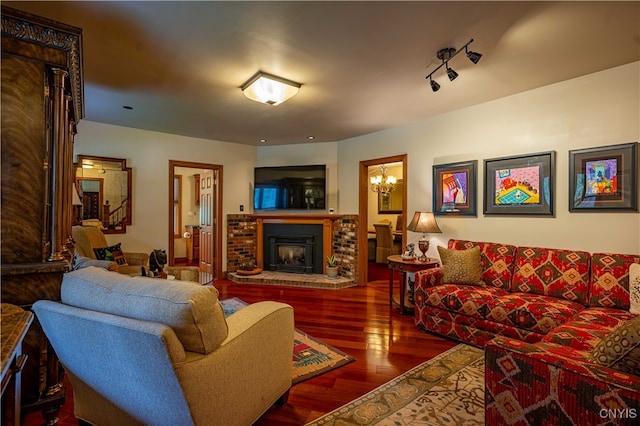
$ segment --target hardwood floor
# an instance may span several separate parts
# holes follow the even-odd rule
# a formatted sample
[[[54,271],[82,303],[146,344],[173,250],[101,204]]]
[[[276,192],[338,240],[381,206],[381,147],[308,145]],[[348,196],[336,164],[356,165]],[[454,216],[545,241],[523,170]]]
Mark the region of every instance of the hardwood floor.
[[[302,425],[372,390],[408,370],[456,345],[458,343],[417,330],[412,316],[402,316],[389,308],[388,281],[375,281],[364,287],[356,287],[338,290],[318,290],[303,288],[263,286],[230,283],[217,284],[221,298],[238,297],[250,303],[262,300],[274,300],[288,303],[294,307],[296,327],[317,338],[355,357],[357,361],[293,386],[287,404],[283,407],[273,406],[255,425]]]
[[[372,390],[415,366],[456,345],[456,342],[418,330],[411,315],[401,315],[389,306],[388,281],[374,281],[363,287],[355,287],[338,290],[324,290],[305,288],[242,284],[222,280],[215,283],[220,293],[220,299],[238,297],[249,303],[265,300],[280,301],[294,306],[296,327],[313,336],[355,357],[356,361],[292,387],[287,404],[273,407],[259,419],[256,425],[302,425]],[[78,424],[72,415],[61,422],[65,426]],[[31,425],[38,424],[33,413],[24,424]],[[64,406],[67,413],[70,407]]]

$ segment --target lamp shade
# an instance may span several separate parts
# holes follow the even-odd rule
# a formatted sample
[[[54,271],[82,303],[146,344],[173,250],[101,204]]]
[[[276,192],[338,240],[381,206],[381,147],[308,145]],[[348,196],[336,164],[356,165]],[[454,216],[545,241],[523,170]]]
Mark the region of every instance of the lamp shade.
[[[407,227],[407,230],[415,232],[426,233],[440,233],[442,232],[438,226],[433,213],[431,212],[420,211],[416,211],[411,221]]]
[[[272,105],[277,105],[296,95],[302,84],[260,71],[241,86],[241,90],[247,98],[255,101]]]
[[[80,197],[77,189],[74,183],[73,187],[72,196],[72,205],[77,206],[82,206],[83,204]]]

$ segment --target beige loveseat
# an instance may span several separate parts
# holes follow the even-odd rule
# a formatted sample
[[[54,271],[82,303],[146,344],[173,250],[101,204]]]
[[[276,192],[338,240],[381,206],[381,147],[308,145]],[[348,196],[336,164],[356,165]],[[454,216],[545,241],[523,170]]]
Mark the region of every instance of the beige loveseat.
[[[91,259],[96,259],[95,249],[110,247],[105,236],[101,230],[94,226],[72,226],[72,235],[75,242],[75,249],[76,255]],[[136,275],[142,275],[142,266],[148,271],[149,254],[143,253],[123,252],[126,265],[118,265],[117,269],[121,274]]]
[[[279,398],[285,398],[291,385],[293,340],[294,336],[293,309],[288,305],[276,302],[261,302],[250,305],[225,319],[216,288],[183,281],[129,276],[90,266],[64,275],[60,303],[42,300],[35,303],[33,309],[67,373],[73,387],[75,416],[94,425],[248,425],[254,422]]]

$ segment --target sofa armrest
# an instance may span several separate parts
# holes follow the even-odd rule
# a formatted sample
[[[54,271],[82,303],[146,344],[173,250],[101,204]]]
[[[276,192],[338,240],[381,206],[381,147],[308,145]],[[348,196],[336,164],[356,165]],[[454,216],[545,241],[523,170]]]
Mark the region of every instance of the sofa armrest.
[[[499,336],[486,345],[485,360],[485,424],[561,424],[632,424],[640,415],[640,377],[631,375],[582,360],[566,358],[546,351],[538,345]]]
[[[186,398],[190,403],[195,424],[211,424],[211,419],[215,419],[215,424],[228,425],[251,424],[291,387],[294,330],[293,307],[277,302],[266,301],[252,304],[243,308],[227,318],[228,336],[218,349],[207,355],[189,353],[186,362],[176,364],[175,369],[183,388]]]
[[[118,264],[113,261],[103,260],[99,260],[86,257],[80,255],[76,253],[73,259],[72,269],[75,270],[89,267],[93,266],[108,270],[118,272]]]
[[[126,260],[129,265],[134,266],[148,266],[149,260],[149,254],[145,253],[125,252],[124,255]]]
[[[443,275],[442,272],[442,267],[437,267],[416,272],[416,279],[415,284],[416,288],[420,287],[421,288],[433,287],[441,283]]]

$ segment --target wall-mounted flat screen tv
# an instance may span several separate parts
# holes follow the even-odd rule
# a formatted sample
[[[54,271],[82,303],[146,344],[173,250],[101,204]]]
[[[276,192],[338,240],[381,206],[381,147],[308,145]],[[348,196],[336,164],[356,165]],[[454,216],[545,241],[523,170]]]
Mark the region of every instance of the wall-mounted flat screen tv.
[[[324,210],[326,205],[326,165],[308,165],[304,166],[256,167],[254,173],[254,210],[282,210],[286,209],[303,210]]]

